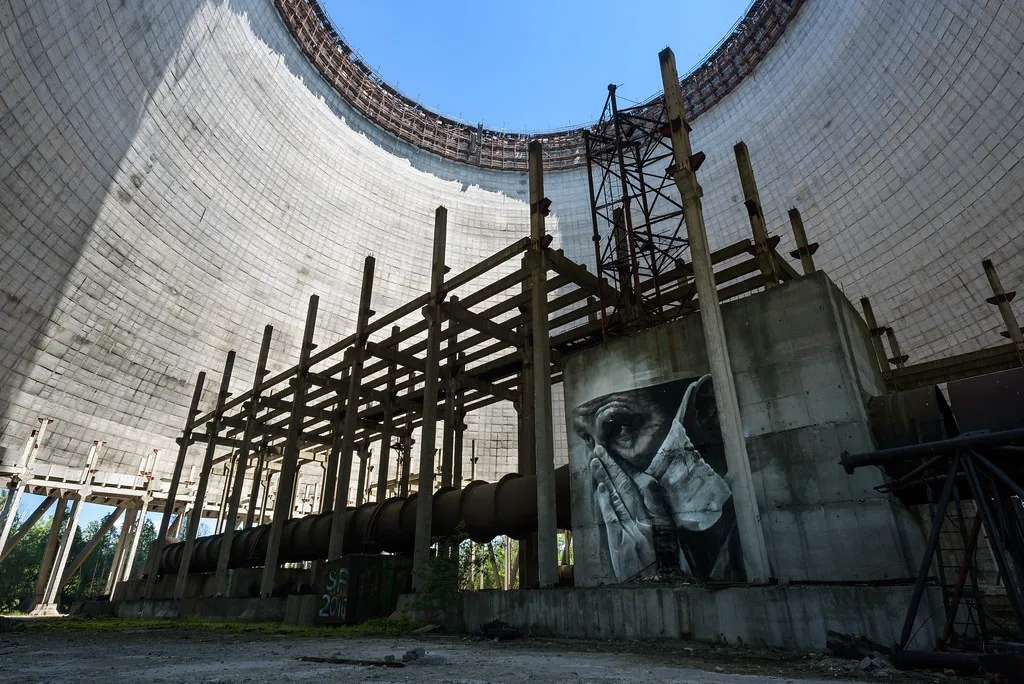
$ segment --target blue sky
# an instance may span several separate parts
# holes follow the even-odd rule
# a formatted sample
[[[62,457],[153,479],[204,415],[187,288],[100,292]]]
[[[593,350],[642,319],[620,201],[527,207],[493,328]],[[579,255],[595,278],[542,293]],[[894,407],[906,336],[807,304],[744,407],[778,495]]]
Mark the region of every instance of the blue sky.
[[[673,48],[681,75],[697,64],[727,33],[748,7],[751,0],[698,0],[613,2],[608,0],[520,0],[514,3],[488,2],[443,4],[381,0],[320,0],[346,41],[386,80],[407,95],[435,111],[490,128],[539,131],[588,123],[598,118],[610,83],[618,85],[620,97],[641,101],[661,91],[657,53],[666,46]]]

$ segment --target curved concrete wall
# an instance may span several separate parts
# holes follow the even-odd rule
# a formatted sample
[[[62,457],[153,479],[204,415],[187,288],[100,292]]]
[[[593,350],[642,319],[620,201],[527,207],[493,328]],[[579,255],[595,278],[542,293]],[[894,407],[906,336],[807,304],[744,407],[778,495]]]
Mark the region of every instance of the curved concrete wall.
[[[378,258],[374,308],[383,312],[427,288],[433,208],[449,207],[449,263],[456,272],[528,232],[525,177],[451,163],[406,145],[355,115],[300,54],[269,0],[139,0],[129,3],[0,0],[0,254],[0,326],[4,339],[0,368],[0,443],[15,460],[38,415],[56,418],[40,456],[46,462],[79,464],[93,438],[110,442],[102,466],[130,470],[155,446],[165,455],[160,471],[167,472],[197,369],[212,371],[203,406],[210,406],[226,350],[238,349],[235,387],[249,386],[263,324],[274,323],[273,369],[295,363],[307,295],[321,294],[319,341],[333,340],[353,330],[362,258],[369,252]],[[760,67],[727,97],[695,122],[695,146],[709,155],[701,174],[712,247],[748,234],[731,148],[741,138],[751,148],[769,228],[789,241],[785,209],[799,205],[812,238],[823,244],[817,260],[852,297],[871,295],[879,320],[895,327],[913,360],[998,343],[999,319],[986,304],[980,260],[993,256],[1008,288],[1024,287],[1024,190],[1022,8],[1011,1],[988,3],[809,0]],[[545,185],[555,205],[551,229],[571,257],[592,263],[585,171],[550,174]],[[510,407],[471,417],[468,439],[478,439],[479,473],[486,478],[511,468],[515,431]]]

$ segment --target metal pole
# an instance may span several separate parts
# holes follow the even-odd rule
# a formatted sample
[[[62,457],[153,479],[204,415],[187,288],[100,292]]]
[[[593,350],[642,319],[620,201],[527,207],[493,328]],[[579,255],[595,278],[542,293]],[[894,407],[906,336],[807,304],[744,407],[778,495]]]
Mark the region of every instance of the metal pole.
[[[221,543],[214,585],[214,595],[224,595],[227,587],[227,574],[231,548],[236,527],[247,465],[252,441],[255,436],[258,421],[259,401],[262,389],[262,382],[266,375],[273,330],[272,325],[267,325],[264,330],[250,398],[244,409],[246,416],[246,421],[241,444],[236,455],[237,462],[227,515],[223,542]]]
[[[161,518],[161,523],[152,548],[153,557],[148,559],[148,567],[144,595],[146,599],[151,599],[155,587],[156,577],[159,566],[159,559],[162,554],[177,494],[188,449],[192,442],[192,433],[195,419],[198,415],[199,405],[206,377],[205,372],[199,372],[193,395],[186,418],[182,436],[177,440],[179,450],[172,475],[163,514]]]
[[[734,146],[734,150],[744,195],[744,203],[747,209],[755,244],[755,256],[762,274],[764,284],[766,288],[772,287],[778,284],[780,280],[780,274],[772,252],[757,188],[750,160],[749,152],[745,143],[741,141]],[[689,159],[682,163],[689,165]]]
[[[224,407],[229,394],[229,387],[235,356],[233,349],[227,354],[214,413],[207,425],[207,444],[196,493],[193,514],[190,518],[181,558],[174,594],[175,599],[183,598],[186,587],[191,560],[201,520],[205,507],[207,489],[209,484]]]
[[[314,347],[313,338],[315,328],[319,298],[315,295],[311,295],[308,305],[304,331],[294,386],[290,416],[276,498],[261,582],[260,595],[267,598],[273,593],[284,524],[291,514],[291,494],[294,488],[301,440],[311,352]]]
[[[353,453],[355,449],[355,434],[359,426],[358,414],[359,410],[363,368],[368,338],[367,329],[370,318],[374,313],[371,307],[375,260],[372,256],[367,256],[364,261],[359,306],[356,323],[355,340],[351,349],[352,361],[351,365],[342,436],[341,456],[338,479],[334,496],[334,505],[328,553],[328,560],[340,559],[344,552],[344,538],[346,529],[347,495],[350,484]]]
[[[446,243],[447,209],[441,205],[435,212],[430,294],[424,313],[427,320],[427,346],[424,379],[419,479],[418,492],[416,498],[416,521],[413,562],[413,583],[415,592],[423,592],[426,586],[431,542],[431,531],[433,507],[434,459],[438,406],[437,405],[441,325],[442,319],[440,307],[445,295],[444,288]]]
[[[535,439],[534,457],[536,462],[538,519],[538,580],[541,588],[555,586],[558,580],[557,533],[555,494],[553,428],[551,384],[551,368],[547,290],[547,266],[545,251],[549,240],[545,229],[546,199],[544,193],[542,148],[539,141],[533,140],[528,147],[529,161],[531,238],[531,335],[533,351],[533,380]]]
[[[702,190],[691,167],[692,154],[675,60],[672,51],[666,48],[659,55],[675,163],[674,179],[683,201],[685,219],[710,369],[714,382],[714,391],[732,491],[747,581],[753,583],[766,583],[770,576],[769,562],[748,457],[722,316],[717,294],[701,203]]]

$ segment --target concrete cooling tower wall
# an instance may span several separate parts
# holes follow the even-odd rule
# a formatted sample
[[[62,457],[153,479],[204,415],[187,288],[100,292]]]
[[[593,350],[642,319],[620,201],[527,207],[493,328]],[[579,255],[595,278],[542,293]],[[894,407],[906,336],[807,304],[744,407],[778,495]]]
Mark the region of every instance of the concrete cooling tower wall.
[[[5,462],[16,461],[37,417],[53,418],[39,461],[79,466],[95,438],[108,441],[101,468],[132,472],[143,455],[160,448],[157,476],[167,476],[197,370],[211,371],[203,406],[210,408],[225,353],[236,348],[235,388],[250,384],[263,325],[275,325],[271,372],[295,364],[308,295],[321,295],[317,342],[335,341],[354,329],[362,260],[368,253],[378,258],[373,308],[384,313],[427,290],[433,208],[448,206],[448,261],[455,273],[528,233],[527,178],[522,172],[483,169],[420,150],[363,118],[324,79],[293,39],[272,0],[0,1],[0,444]],[[870,296],[879,321],[894,326],[913,361],[998,344],[1001,325],[988,297],[980,260],[994,258],[1007,289],[1024,288],[1024,50],[1024,7],[1015,2],[808,0],[755,71],[694,121],[694,147],[708,154],[700,173],[712,249],[750,234],[731,146],[743,139],[750,148],[769,229],[792,249],[786,210],[799,206],[811,239],[822,244],[816,261],[851,297]],[[593,265],[586,170],[550,171],[545,186],[553,204],[549,230],[571,258]],[[477,440],[478,478],[492,479],[515,468],[515,419],[511,406],[499,405],[469,416],[466,443]],[[565,436],[556,429],[558,461],[565,463]],[[605,94],[594,93],[594,116]]]

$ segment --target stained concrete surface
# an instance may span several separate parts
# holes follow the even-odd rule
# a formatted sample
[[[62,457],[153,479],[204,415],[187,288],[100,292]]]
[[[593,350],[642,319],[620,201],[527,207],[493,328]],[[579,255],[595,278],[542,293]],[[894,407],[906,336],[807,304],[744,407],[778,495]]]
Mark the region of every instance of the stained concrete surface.
[[[193,683],[334,681],[339,682],[610,682],[708,682],[714,684],[740,684],[763,682],[885,681],[954,682],[954,677],[873,669],[860,671],[856,662],[821,655],[738,649],[677,641],[626,642],[524,639],[510,642],[471,641],[468,637],[446,636],[422,638],[390,637],[309,638],[179,630],[126,628],[46,631],[36,629],[0,635],[0,682],[188,682]],[[343,665],[300,661],[300,657],[318,657],[381,660],[392,654],[400,661],[404,652],[420,647],[444,664],[410,665],[401,668]]]

